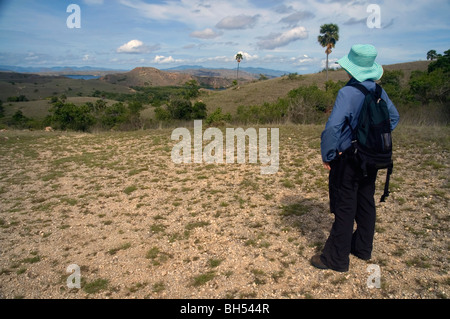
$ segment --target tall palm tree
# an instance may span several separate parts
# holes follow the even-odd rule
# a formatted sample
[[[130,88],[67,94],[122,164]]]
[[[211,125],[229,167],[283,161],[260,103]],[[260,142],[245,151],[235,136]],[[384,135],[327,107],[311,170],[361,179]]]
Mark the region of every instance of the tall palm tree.
[[[237,76],[237,83],[239,79],[239,69],[240,63],[244,58],[242,54],[243,53],[238,53],[235,58],[238,63]]]
[[[322,25],[320,30],[320,34],[318,37],[318,42],[326,49],[325,53],[327,54],[326,68],[326,72],[327,80],[328,81],[329,56],[332,52],[333,47],[334,49],[338,40],[339,42],[339,29],[338,25],[334,24],[326,24]]]

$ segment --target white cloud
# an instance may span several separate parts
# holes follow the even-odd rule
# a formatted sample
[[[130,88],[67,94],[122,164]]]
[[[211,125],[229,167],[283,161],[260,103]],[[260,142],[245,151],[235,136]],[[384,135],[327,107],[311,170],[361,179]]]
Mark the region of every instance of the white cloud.
[[[117,51],[119,53],[138,54],[147,53],[158,50],[159,49],[159,45],[154,45],[151,47],[146,46],[142,41],[138,40],[132,40],[118,48]]]
[[[88,5],[102,5],[104,2],[104,0],[83,0],[84,3]]]
[[[291,58],[291,60],[294,65],[311,65],[318,62],[318,59],[316,58],[312,58],[307,55],[304,55],[300,57],[295,57]]]
[[[340,59],[334,58],[333,59],[329,59],[329,69],[337,69],[341,68],[341,66],[335,63]],[[326,59],[325,59],[321,61],[322,70],[326,68]]]
[[[305,27],[298,27],[293,29],[292,29],[283,33],[272,34],[268,36],[264,37],[260,37],[261,42],[260,40],[257,44],[260,49],[267,49],[271,50],[288,45],[289,44],[294,41],[301,40],[308,38],[308,32]]]
[[[260,57],[257,55],[252,55],[246,52],[239,51],[238,54],[241,53],[244,59],[242,60],[246,61],[250,61],[258,59]]]
[[[227,0],[216,0],[212,1],[196,0],[182,0],[156,1],[152,3],[152,1],[134,0],[118,0],[120,4],[136,10],[141,15],[152,20],[157,21],[167,20],[172,21],[179,21],[199,29],[216,25],[218,21],[226,15],[228,16],[223,23],[225,29],[234,28],[242,28],[236,25],[243,24],[247,25],[246,22],[251,25],[255,22],[260,15],[264,16],[270,10],[259,8],[246,0],[241,1],[239,5]],[[238,17],[245,18],[238,21],[234,20],[235,24],[230,25],[226,22]]]
[[[166,56],[162,56],[156,55],[152,62],[155,63],[159,64],[174,63],[179,63],[184,61],[180,59],[175,59],[171,56],[167,57]]]
[[[201,63],[214,62],[225,63],[234,62],[235,60],[235,58],[234,57],[224,56],[216,56],[214,57],[205,57],[199,58],[194,61],[196,63]]]
[[[221,31],[220,33],[216,32],[210,28],[208,28],[202,31],[195,31],[190,34],[191,37],[203,39],[213,39],[218,37],[222,35]]]
[[[163,56],[156,56],[153,61],[155,63],[167,63],[174,62],[174,60],[172,56],[167,57]]]
[[[256,25],[258,18],[261,16],[257,15],[253,16],[241,15],[237,15],[239,16],[230,16],[223,19],[215,26],[219,29],[235,30],[242,29],[244,29],[252,28]]]
[[[39,56],[32,52],[29,52],[25,58],[25,60],[30,61],[38,60],[39,58]]]
[[[210,62],[221,63],[232,63],[236,61],[236,56],[239,53],[243,55],[244,58],[243,61],[255,61],[259,59],[259,55],[252,55],[246,52],[240,51],[236,53],[236,55],[231,56],[223,56],[205,57],[199,58],[194,61],[196,63],[206,63]]]

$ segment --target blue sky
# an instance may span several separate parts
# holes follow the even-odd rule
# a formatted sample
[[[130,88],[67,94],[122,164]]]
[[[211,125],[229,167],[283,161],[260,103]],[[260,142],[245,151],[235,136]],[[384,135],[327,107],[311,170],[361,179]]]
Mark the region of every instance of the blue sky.
[[[428,51],[434,49],[441,53],[450,49],[450,0],[305,0],[299,1],[245,0],[233,1],[211,0],[37,0],[0,0],[0,64],[19,66],[87,66],[129,70],[136,67],[147,66],[164,69],[182,65],[198,65],[217,68],[236,68],[235,53],[242,52],[245,58],[240,67],[263,67],[292,72],[305,73],[316,72],[325,67],[325,54],[317,39],[321,24],[336,23],[340,28],[340,40],[330,57],[331,63],[348,53],[351,45],[359,43],[370,43],[376,46],[379,52],[378,63],[387,64],[424,60]],[[78,4],[81,10],[81,28],[68,28],[66,22],[71,13],[66,12],[69,4]],[[369,28],[366,23],[371,13],[366,11],[370,4],[377,4],[381,11],[381,28]]]

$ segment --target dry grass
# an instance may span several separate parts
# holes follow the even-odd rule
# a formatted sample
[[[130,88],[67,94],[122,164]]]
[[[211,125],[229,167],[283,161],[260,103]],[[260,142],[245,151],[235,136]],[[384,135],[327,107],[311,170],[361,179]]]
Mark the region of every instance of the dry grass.
[[[130,93],[130,89],[125,86],[115,85],[99,80],[79,80],[61,77],[43,76],[38,76],[31,74],[20,74],[16,73],[0,72],[0,100],[6,102],[8,97],[15,96],[25,95],[30,101],[35,100],[43,100],[51,96],[59,96],[63,94],[69,97],[76,97],[80,92],[83,96],[87,96],[96,90],[108,92],[126,93]]]
[[[10,117],[14,115],[17,111],[21,110],[26,117],[40,120],[44,119],[48,115],[50,115],[49,110],[53,107],[49,100],[36,100],[38,101],[20,102],[6,102],[7,107],[4,109],[6,110],[5,115],[6,117]],[[88,102],[94,103],[100,98],[90,97],[70,97],[66,99],[66,103],[72,103],[78,106],[85,104]],[[118,102],[111,100],[104,99],[108,106]]]
[[[260,81],[244,84],[236,88],[231,88],[223,91],[215,92],[208,91],[204,92],[201,98],[206,104],[210,112],[220,107],[225,113],[229,112],[234,115],[239,106],[261,105],[266,102],[269,103],[275,102],[280,98],[284,98],[292,90],[302,86],[307,86],[315,84],[322,88],[324,87],[325,79],[325,73],[316,73],[318,74],[301,75],[289,80],[288,76],[262,81]],[[336,81],[340,80],[343,81],[349,80],[344,70],[330,72],[330,79]]]
[[[319,150],[321,126],[281,126],[280,131],[280,170],[277,175],[263,176],[259,174],[260,165],[174,165],[169,158],[174,142],[170,141],[171,130],[91,134],[27,132],[2,132],[0,136],[0,244],[2,248],[0,263],[0,296],[6,298],[360,298],[449,298],[448,230],[450,132],[448,128],[400,127],[396,134],[396,166],[392,182],[392,195],[386,204],[379,204],[374,256],[369,263],[351,257],[350,273],[344,274],[317,270],[309,265],[309,258],[324,245],[333,219],[328,210],[327,174],[321,167]],[[382,289],[369,290],[366,285],[368,264],[381,266]],[[66,267],[72,264],[81,266],[82,289],[68,289]],[[383,178],[379,178],[377,197],[381,195]]]
[[[276,102],[278,98],[284,98],[288,92],[301,86],[317,85],[320,88],[324,89],[324,84],[326,80],[326,74],[323,72],[314,74],[301,75],[294,79],[290,80],[287,76],[264,81],[259,81],[242,85],[238,88],[233,88],[218,92],[205,92],[201,98],[207,105],[209,110],[212,111],[220,107],[226,112],[234,114],[237,108],[242,105],[246,106],[257,105],[261,105],[266,102],[270,103]],[[426,71],[430,61],[419,61],[383,66],[387,70],[402,70],[404,74],[401,84],[406,85],[409,80],[412,71],[417,70]],[[339,81],[348,82],[348,74],[343,70],[329,72],[329,79],[335,82]]]

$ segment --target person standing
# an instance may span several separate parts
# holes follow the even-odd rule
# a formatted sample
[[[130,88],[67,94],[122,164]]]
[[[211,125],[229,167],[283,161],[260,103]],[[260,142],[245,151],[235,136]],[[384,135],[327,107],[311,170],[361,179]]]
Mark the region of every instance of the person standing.
[[[321,152],[324,167],[330,171],[329,181],[330,208],[335,218],[330,234],[321,253],[313,256],[310,261],[313,266],[320,269],[329,269],[340,272],[347,272],[349,268],[349,256],[352,254],[363,260],[370,260],[373,248],[373,242],[375,230],[376,210],[374,197],[375,193],[375,183],[377,176],[377,168],[369,168],[363,173],[361,168],[349,154],[352,150],[352,133],[358,122],[359,114],[365,99],[365,95],[352,85],[360,83],[369,91],[376,92],[376,81],[381,79],[384,72],[382,66],[375,62],[378,55],[377,49],[373,45],[362,44],[352,46],[350,53],[337,62],[348,73],[350,80],[339,92],[332,112],[321,136]],[[398,111],[383,89],[380,97],[387,103],[391,121],[391,131],[397,127],[400,117]],[[357,226],[353,232],[355,221]]]

